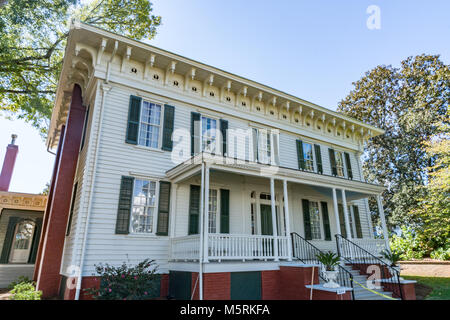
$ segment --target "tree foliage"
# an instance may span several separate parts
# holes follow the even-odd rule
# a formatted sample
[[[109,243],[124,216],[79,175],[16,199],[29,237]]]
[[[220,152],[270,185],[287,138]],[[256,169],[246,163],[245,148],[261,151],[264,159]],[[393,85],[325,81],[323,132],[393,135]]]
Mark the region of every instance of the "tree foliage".
[[[354,88],[347,97],[339,103],[338,110],[350,116],[385,130],[385,134],[372,138],[366,146],[363,170],[367,181],[384,184],[387,188],[383,195],[385,202],[385,212],[388,218],[388,224],[391,229],[406,222],[413,222],[412,216],[407,213],[418,206],[417,192],[422,192],[422,188],[429,180],[427,167],[435,165],[438,155],[427,152],[425,145],[433,137],[442,133],[443,129],[442,125],[446,120],[450,98],[450,71],[449,66],[444,64],[437,55],[420,55],[403,60],[399,68],[382,65],[367,72],[361,79],[354,83]]]
[[[136,0],[132,1],[118,0],[94,0],[89,2],[74,0],[10,0],[0,7],[0,110],[3,115],[9,117],[13,116],[24,119],[44,133],[47,129],[62,62],[70,21],[75,18],[83,22],[109,30],[138,40],[143,39],[152,39],[156,34],[156,28],[161,24],[161,17],[152,15],[152,3],[148,0]]]

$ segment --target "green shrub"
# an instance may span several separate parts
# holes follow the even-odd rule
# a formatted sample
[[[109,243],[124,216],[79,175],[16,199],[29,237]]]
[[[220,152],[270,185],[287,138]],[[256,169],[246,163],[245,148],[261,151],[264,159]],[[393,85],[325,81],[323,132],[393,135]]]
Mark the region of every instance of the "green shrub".
[[[340,264],[340,259],[338,255],[330,251],[326,252],[321,252],[316,255],[316,257],[319,261],[321,263],[324,265],[327,271],[334,271],[336,266]]]
[[[422,259],[426,252],[418,238],[411,229],[405,228],[407,227],[402,227],[401,230],[402,232],[400,236],[394,234],[391,238],[390,241],[391,252],[399,255],[400,260]]]
[[[97,278],[100,282],[98,288],[90,288],[85,290],[86,293],[92,295],[93,299],[104,300],[144,300],[154,298],[159,295],[160,275],[156,273],[157,267],[153,260],[146,259],[135,266],[129,266],[124,263],[118,267],[111,266],[107,264],[102,264],[96,265]]]
[[[16,284],[12,290],[10,291],[12,295],[9,300],[40,300],[42,295],[42,291],[36,291],[34,284],[35,283],[29,282],[23,282]]]
[[[450,260],[450,247],[445,248],[441,247],[431,252],[430,257],[434,259],[441,260]]]
[[[398,261],[401,260],[401,254],[398,252],[391,251],[384,249],[386,250],[381,251],[382,256],[386,259],[391,263],[391,266],[395,266]]]
[[[24,283],[33,283],[33,281],[27,277],[25,276],[19,276],[17,279],[8,285],[8,290],[12,290],[17,284]]]

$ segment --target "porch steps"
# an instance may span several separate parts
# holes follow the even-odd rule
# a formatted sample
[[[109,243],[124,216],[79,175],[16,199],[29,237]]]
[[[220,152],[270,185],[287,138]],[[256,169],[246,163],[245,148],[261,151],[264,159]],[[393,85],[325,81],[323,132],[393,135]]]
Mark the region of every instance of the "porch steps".
[[[387,298],[377,294],[365,289],[358,285],[359,284],[354,283],[354,294],[355,300],[391,300]],[[353,270],[351,266],[346,265],[342,266],[353,275],[354,280],[363,285],[367,287],[367,276],[360,274],[358,270]],[[383,289],[370,289],[386,296],[392,297],[392,293],[387,291],[383,291]]]

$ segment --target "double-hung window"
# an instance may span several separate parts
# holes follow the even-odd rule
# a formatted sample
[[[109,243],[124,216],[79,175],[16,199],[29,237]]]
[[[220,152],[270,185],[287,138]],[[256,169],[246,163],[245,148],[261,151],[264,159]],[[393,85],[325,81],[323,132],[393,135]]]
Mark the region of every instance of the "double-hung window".
[[[343,153],[339,151],[335,151],[336,166],[337,176],[343,177],[345,176],[344,172],[344,166]]]
[[[310,171],[314,171],[314,163],[313,148],[312,144],[307,143],[303,142],[302,147],[303,145],[303,151],[305,167],[305,170]]]
[[[135,179],[134,182],[131,219],[131,233],[155,233],[155,226],[157,210],[157,182],[147,180]]]
[[[278,164],[278,134],[266,129],[261,129],[253,128],[252,132],[253,134],[253,147],[255,151],[256,160],[261,163],[266,164]]]
[[[206,116],[201,116],[201,140],[202,152],[217,153],[217,120]]]
[[[159,148],[160,144],[160,138],[162,111],[162,106],[158,104],[147,101],[143,101],[142,103],[140,119],[139,128],[139,135],[138,144],[148,147],[155,148]]]
[[[216,233],[217,231],[217,222],[218,202],[218,194],[217,190],[213,189],[209,189],[209,204],[208,208],[209,212],[209,227],[208,232],[211,233]]]
[[[320,213],[319,206],[318,202],[312,201],[310,201],[309,206],[310,219],[311,231],[311,236],[313,240],[318,239],[322,239],[321,234]]]

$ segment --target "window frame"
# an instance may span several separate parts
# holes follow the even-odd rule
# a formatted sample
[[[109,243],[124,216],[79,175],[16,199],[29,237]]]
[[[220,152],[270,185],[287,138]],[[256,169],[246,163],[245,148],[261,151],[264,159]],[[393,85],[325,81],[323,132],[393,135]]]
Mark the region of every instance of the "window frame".
[[[160,180],[149,178],[138,177],[134,177],[131,204],[130,216],[129,227],[129,235],[148,236],[159,236],[156,234],[159,206],[159,198]],[[152,224],[152,232],[137,232],[133,231],[133,210],[135,206],[134,203],[134,195],[137,181],[155,182],[155,201]],[[150,206],[143,206],[146,208]]]
[[[213,154],[221,154],[222,152],[220,144],[221,143],[220,134],[221,136],[220,129],[220,118],[213,116],[209,114],[200,112],[200,117],[199,144],[200,142],[199,151],[200,153],[205,152]],[[203,118],[208,119],[214,120],[216,122],[215,135],[215,145],[214,152],[211,152],[203,150],[203,137],[204,139],[203,130]]]
[[[274,133],[272,128],[267,128],[255,126],[252,126],[251,129],[256,131],[257,135],[256,139],[257,143],[257,146],[252,146],[254,152],[256,148],[257,159],[253,160],[259,162],[257,163],[272,165],[279,165],[276,160],[279,156],[279,144],[280,144],[279,140],[280,132]],[[260,131],[264,131],[269,138],[269,139],[266,138],[266,144],[268,140],[270,142],[270,156],[268,162],[261,162],[260,151],[261,150],[260,143]],[[278,140],[276,144],[278,147],[275,151],[275,143],[274,139]],[[266,153],[265,157],[267,157],[267,148],[265,149]],[[250,140],[253,141],[253,139]]]
[[[155,100],[142,97],[141,101],[139,119],[139,123],[137,137],[137,144],[136,144],[138,147],[147,148],[147,149],[161,151],[162,145],[162,137],[163,133],[164,121],[165,103],[161,102],[158,102]],[[141,132],[142,118],[144,101],[145,102],[152,104],[161,106],[160,120],[158,138],[158,143],[157,147],[148,146],[141,144],[140,143],[140,138]],[[155,126],[157,125],[146,123],[146,124],[151,126]]]
[[[215,234],[220,234],[220,190],[215,188],[209,188],[209,194],[208,199],[210,202],[211,196],[211,191],[215,191],[216,193],[216,203],[215,222],[215,232],[210,232],[211,213],[209,209],[209,202],[208,205],[208,233]]]
[[[322,209],[320,203],[322,201],[313,199],[314,200],[308,199],[310,212],[309,211],[310,216],[311,230],[311,239],[312,241],[317,240],[324,240],[325,238],[323,227],[323,220]],[[318,218],[318,224],[320,235],[320,237],[318,238],[313,238],[312,219],[311,208],[313,208],[312,202],[317,204]]]
[[[336,177],[347,178],[346,167],[344,157],[344,151],[336,150],[335,148],[334,153],[335,153],[336,171]],[[338,166],[338,153],[341,157],[342,163],[342,170],[343,175],[339,175],[339,170],[340,166]]]
[[[314,143],[307,141],[302,141],[303,155],[305,165],[305,169],[304,170],[309,172],[313,172],[317,173],[317,165],[316,158],[315,154]],[[311,147],[312,160],[307,160],[305,156],[306,154],[304,149],[306,144],[310,145]],[[312,170],[307,169],[306,164],[307,161],[312,161]]]

